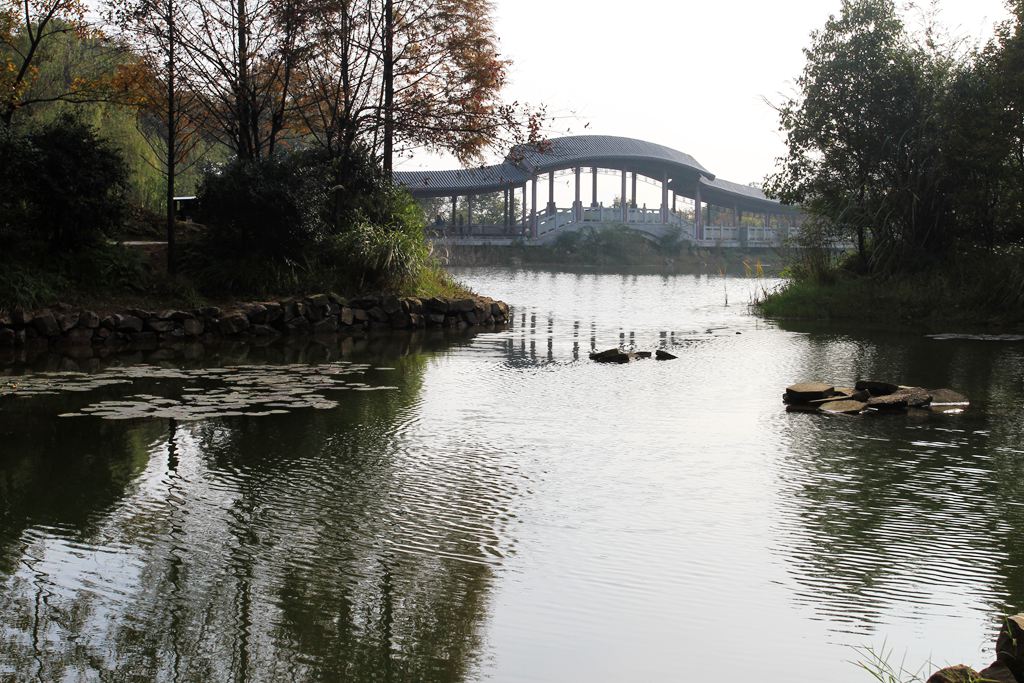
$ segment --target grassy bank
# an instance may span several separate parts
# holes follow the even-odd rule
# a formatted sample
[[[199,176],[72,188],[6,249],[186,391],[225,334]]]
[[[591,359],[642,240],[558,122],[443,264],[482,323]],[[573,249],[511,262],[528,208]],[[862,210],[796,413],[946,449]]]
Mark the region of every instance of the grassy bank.
[[[91,248],[73,256],[53,257],[43,268],[38,264],[3,260],[0,264],[0,312],[16,308],[39,309],[59,303],[100,312],[138,308],[151,310],[228,305],[237,300],[267,299],[274,300],[329,291],[350,299],[367,294],[387,293],[402,297],[420,297],[460,298],[473,294],[448,274],[436,260],[427,260],[410,275],[389,285],[376,281],[370,286],[360,286],[359,280],[349,277],[338,277],[336,272],[310,264],[296,264],[295,269],[274,278],[254,279],[244,287],[228,291],[206,288],[202,279],[187,271],[169,278],[166,271],[166,248],[163,244],[128,247],[119,244],[110,244]],[[225,263],[226,270],[233,266]]]
[[[956,266],[936,267],[911,273],[887,276],[860,276],[840,270],[830,273],[826,277],[794,279],[776,290],[766,294],[755,306],[759,313],[769,318],[793,320],[830,320],[855,322],[877,326],[911,326],[932,329],[956,327],[977,329],[1024,330],[1024,272],[1017,258],[990,255],[984,258],[974,255],[965,258]]]

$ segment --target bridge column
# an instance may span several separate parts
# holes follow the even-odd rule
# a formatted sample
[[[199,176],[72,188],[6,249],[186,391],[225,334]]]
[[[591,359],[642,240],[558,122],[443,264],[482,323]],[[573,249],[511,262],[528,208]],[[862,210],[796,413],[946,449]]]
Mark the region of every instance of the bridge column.
[[[661,222],[667,225],[669,216],[668,211],[668,172],[664,170],[662,180],[662,191],[661,214]]]
[[[741,222],[742,213],[737,204],[733,206],[734,214],[735,226],[740,228]]]
[[[555,175],[553,170],[548,175],[548,185],[549,189],[548,192],[547,215],[553,215],[556,213],[556,204],[554,198],[554,185]]]
[[[574,215],[574,220],[577,222],[583,222],[583,208],[581,200],[581,169],[578,165],[574,170],[575,174],[575,199],[573,207]]]
[[[538,235],[539,225],[539,218],[537,208],[538,176],[533,176],[532,181],[532,209],[530,231],[530,236],[535,239]]]
[[[695,239],[700,240],[704,238],[704,220],[701,196],[700,179],[698,178],[695,191],[695,196],[694,200],[695,204],[695,213],[694,211],[695,223],[694,234]]]
[[[677,200],[678,196],[676,192],[673,190],[672,195],[672,211],[674,214],[677,210]]]
[[[473,195],[467,195],[467,234],[471,235],[473,232],[473,218],[474,200]]]
[[[629,202],[627,196],[627,178],[628,172],[625,168],[622,170],[621,181],[621,211],[623,223],[628,223]]]
[[[637,190],[637,173],[633,171],[632,176],[631,197],[630,204],[630,208],[636,208],[637,206],[636,200]]]
[[[599,206],[598,201],[598,167],[591,167],[592,181],[592,197],[591,208],[596,208]]]
[[[454,230],[457,224],[457,196],[452,196],[451,199],[452,204],[451,211],[451,216],[450,227]]]
[[[528,222],[528,209],[527,184],[525,181],[522,187],[522,197],[520,234],[525,236]]]

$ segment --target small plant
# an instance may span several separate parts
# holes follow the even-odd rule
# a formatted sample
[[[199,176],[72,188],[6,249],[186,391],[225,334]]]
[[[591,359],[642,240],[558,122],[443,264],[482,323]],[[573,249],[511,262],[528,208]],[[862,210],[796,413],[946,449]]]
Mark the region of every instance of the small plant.
[[[860,658],[852,663],[864,671],[879,683],[924,683],[924,664],[916,671],[911,671],[906,668],[905,660],[901,661],[899,665],[893,665],[891,661],[893,654],[893,649],[887,649],[884,643],[879,651],[869,646],[853,648]]]

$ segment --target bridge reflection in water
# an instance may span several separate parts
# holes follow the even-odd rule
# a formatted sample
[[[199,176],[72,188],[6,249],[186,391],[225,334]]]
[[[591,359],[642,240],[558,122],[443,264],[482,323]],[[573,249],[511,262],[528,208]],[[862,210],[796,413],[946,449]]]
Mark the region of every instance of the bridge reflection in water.
[[[701,246],[776,246],[804,221],[800,209],[769,199],[759,188],[721,180],[686,153],[637,139],[606,136],[575,136],[550,140],[540,144],[515,146],[502,164],[461,170],[396,172],[395,180],[420,200],[431,200],[435,236],[454,244],[543,244],[563,233],[590,227],[624,226],[656,239],[674,236]],[[660,205],[653,209],[637,203],[637,182],[655,184],[660,190]],[[574,190],[572,206],[557,206],[554,180],[559,177],[572,176]],[[619,177],[619,193],[606,206],[599,194],[599,175],[613,174]],[[589,206],[583,204],[583,174],[590,175],[591,194]],[[546,203],[542,207],[537,200],[543,176],[547,181]],[[481,205],[497,196],[497,200],[481,210]],[[450,200],[450,205],[436,203],[442,199]]]

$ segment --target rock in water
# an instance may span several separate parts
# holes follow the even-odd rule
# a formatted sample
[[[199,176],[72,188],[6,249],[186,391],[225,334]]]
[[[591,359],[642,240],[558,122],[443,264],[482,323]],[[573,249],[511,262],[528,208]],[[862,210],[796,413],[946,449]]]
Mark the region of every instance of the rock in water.
[[[596,353],[592,353],[589,357],[593,361],[601,363],[617,363],[622,364],[630,362],[634,358],[633,354],[628,353],[616,348]]]
[[[932,406],[956,406],[965,407],[969,406],[969,399],[965,396],[949,389],[936,389],[928,391],[932,396]]]
[[[657,350],[655,355],[657,360],[662,361],[673,360],[677,359],[677,356],[662,350]]]
[[[640,351],[635,353],[635,356],[639,359],[648,359],[652,358],[653,353],[649,352]]]
[[[872,381],[858,381],[854,387],[859,391],[867,391],[873,396],[885,396],[895,393],[900,386],[884,382]]]
[[[905,412],[908,408],[908,403],[907,396],[894,393],[881,396],[874,396],[867,401],[867,407],[880,412]]]
[[[835,392],[835,386],[821,383],[800,383],[788,387],[784,398],[784,402],[792,404],[804,404],[814,401],[832,397]]]
[[[821,412],[835,414],[858,415],[866,409],[867,404],[861,401],[849,400],[840,400],[821,404],[820,407]]]

